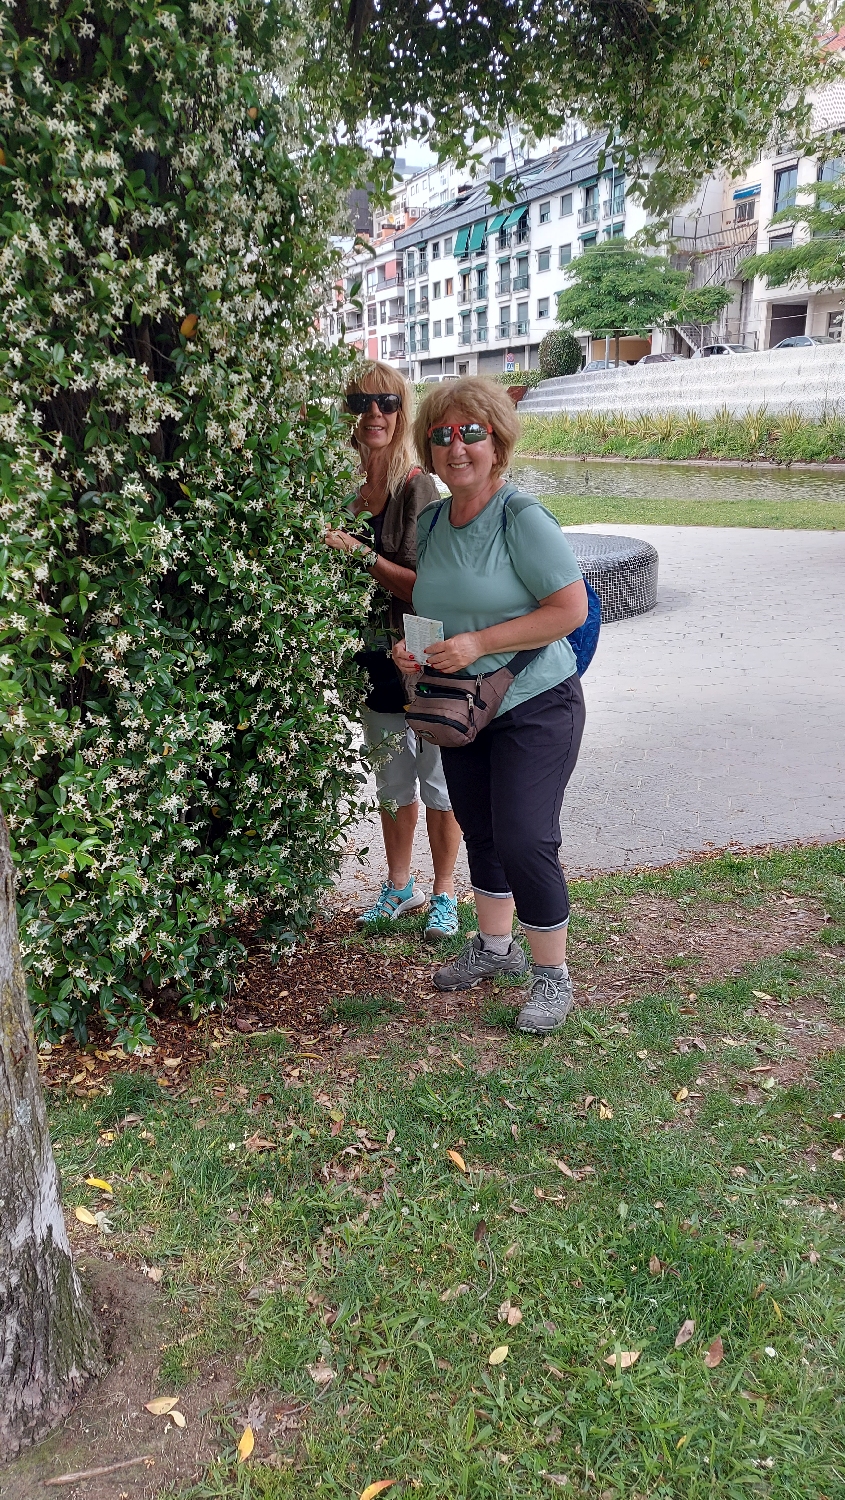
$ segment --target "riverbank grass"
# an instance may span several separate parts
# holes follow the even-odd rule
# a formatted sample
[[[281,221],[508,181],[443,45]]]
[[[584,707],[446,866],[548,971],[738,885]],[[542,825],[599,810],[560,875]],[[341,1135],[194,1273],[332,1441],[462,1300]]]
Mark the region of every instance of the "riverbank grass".
[[[842,1367],[845,1344],[844,1120],[845,850],[837,846],[750,858],[721,858],[662,872],[573,883],[572,970],[597,965],[604,976],[558,1035],[543,1041],[518,1036],[509,988],[491,991],[486,1016],[411,1023],[392,1011],[322,1060],[292,1051],[286,1034],[226,1035],[176,1097],[150,1080],[98,1098],[54,1098],[51,1121],[77,1244],[158,1272],[169,1327],[154,1397],[201,1386],[210,1363],[231,1372],[230,1400],[218,1411],[220,1460],[186,1497],[355,1500],[374,1482],[391,1481],[390,1496],[475,1500],[576,1495],[608,1500],[777,1496],[815,1500],[845,1487]],[[707,924],[758,927],[797,910],[816,916],[797,945],[737,965],[735,948],[721,972],[697,977],[694,938]],[[643,901],[677,921],[677,950],[660,981],[623,980],[634,957],[631,916]],[[73,1206],[106,1211],[112,1234],[75,1224]],[[251,1414],[252,1457],[236,1461],[244,1414]]]
[[[815,423],[794,412],[775,414],[763,409],[738,417],[725,410],[709,420],[692,413],[639,416],[593,412],[542,416],[526,414],[522,419],[522,435],[516,451],[520,454],[549,457],[612,456],[631,458],[660,458],[668,460],[716,458],[747,461],[770,460],[778,463],[817,462],[845,459],[845,416],[833,415]]]
[[[801,500],[792,501],[758,500],[717,501],[694,499],[614,497],[575,494],[543,495],[543,504],[566,526],[598,524],[728,527],[836,531],[845,530],[845,502]],[[679,488],[683,487],[683,475],[679,479]]]

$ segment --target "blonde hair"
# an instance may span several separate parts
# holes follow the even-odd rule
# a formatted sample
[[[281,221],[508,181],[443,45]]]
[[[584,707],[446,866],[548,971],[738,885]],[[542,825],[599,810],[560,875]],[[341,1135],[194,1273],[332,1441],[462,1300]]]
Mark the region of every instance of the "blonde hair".
[[[422,465],[430,473],[434,472],[428,429],[439,424],[448,409],[453,408],[468,420],[491,426],[496,459],[493,470],[494,475],[501,475],[510,465],[521,430],[512,400],[503,387],[483,377],[464,377],[433,385],[424,397],[414,423],[414,437]]]
[[[412,386],[403,374],[384,363],[376,361],[363,361],[355,368],[355,374],[348,384],[346,394],[395,394],[401,396],[402,404],[396,415],[396,424],[389,452],[386,481],[388,494],[400,493],[410,471],[416,464],[412,438],[412,427],[414,416],[414,395]],[[362,469],[366,472],[369,450],[353,433],[351,441],[361,457]]]

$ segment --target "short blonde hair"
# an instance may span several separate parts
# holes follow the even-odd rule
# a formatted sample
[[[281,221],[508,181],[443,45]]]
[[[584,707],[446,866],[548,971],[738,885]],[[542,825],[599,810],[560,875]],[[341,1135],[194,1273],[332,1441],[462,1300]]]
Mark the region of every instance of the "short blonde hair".
[[[448,408],[454,408],[469,421],[475,421],[491,426],[496,458],[493,473],[498,476],[509,468],[521,430],[513,403],[505,388],[487,379],[479,377],[464,377],[453,381],[446,381],[433,385],[423,399],[414,424],[414,436],[421,463],[428,473],[434,472],[428,429],[439,425]]]
[[[355,365],[353,375],[347,386],[346,393],[383,394],[397,394],[402,398],[389,454],[387,472],[387,487],[389,495],[399,493],[415,463],[412,436],[412,426],[414,418],[414,391],[410,383],[402,373],[379,361],[362,361]],[[366,446],[360,443],[353,433],[351,442],[360,455],[364,472],[367,466],[368,452]]]

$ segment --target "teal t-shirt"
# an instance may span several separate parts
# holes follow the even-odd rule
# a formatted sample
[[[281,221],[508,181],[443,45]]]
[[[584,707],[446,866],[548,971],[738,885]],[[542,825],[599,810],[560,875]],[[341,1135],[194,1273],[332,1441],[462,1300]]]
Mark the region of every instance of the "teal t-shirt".
[[[446,639],[462,632],[479,630],[535,611],[540,600],[582,578],[581,568],[555,517],[535,499],[508,483],[495,493],[483,510],[465,526],[455,528],[450,521],[451,498],[428,505],[418,517],[417,575],[412,602],[417,615],[442,621]],[[566,638],[548,645],[536,659],[515,678],[501,705],[500,714],[566,680],[577,671],[575,656]],[[512,650],[502,654],[484,655],[459,675],[475,675],[505,665],[516,653]]]

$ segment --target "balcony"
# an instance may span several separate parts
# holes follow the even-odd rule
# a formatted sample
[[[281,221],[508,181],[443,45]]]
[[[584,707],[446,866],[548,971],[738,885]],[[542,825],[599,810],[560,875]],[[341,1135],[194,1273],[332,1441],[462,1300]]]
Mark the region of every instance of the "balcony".
[[[495,337],[498,339],[509,340],[512,335],[512,331],[517,326],[509,322],[499,324],[495,329]]]
[[[524,221],[512,234],[511,244],[518,246],[528,243],[530,236],[530,226]]]
[[[426,314],[429,312],[429,300],[426,298],[422,298],[417,305],[417,311],[419,315]]]
[[[485,325],[484,327],[478,329],[475,336],[478,343],[487,343],[489,338],[488,329]]]
[[[429,352],[429,341],[419,342],[417,346],[417,353],[424,354]]]
[[[599,212],[599,206],[597,201],[596,203],[587,204],[578,211],[578,225],[594,224],[598,222]]]
[[[512,288],[514,292],[525,291],[529,289],[530,278],[528,273],[524,273],[513,278],[512,283]]]
[[[388,354],[388,359],[393,360],[403,359],[407,358],[406,350],[404,344],[394,349],[391,349]]]
[[[505,280],[501,280],[496,283],[496,296],[508,296],[511,294],[512,286],[510,276]]]
[[[602,219],[618,218],[624,216],[625,210],[625,201],[624,196],[620,198],[607,199],[602,202]]]
[[[527,321],[519,321],[514,325],[516,336],[519,337],[529,337],[529,325]]]
[[[404,285],[404,273],[400,271],[391,277],[378,278],[375,289],[378,292],[386,288],[393,286]]]
[[[467,331],[468,332],[461,331],[458,335],[458,342],[459,346],[467,347],[471,345],[472,339],[471,333]]]
[[[458,292],[457,301],[459,306],[469,306],[472,301],[472,296],[469,290],[464,291],[462,290]]]

